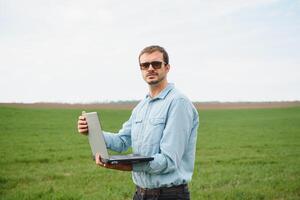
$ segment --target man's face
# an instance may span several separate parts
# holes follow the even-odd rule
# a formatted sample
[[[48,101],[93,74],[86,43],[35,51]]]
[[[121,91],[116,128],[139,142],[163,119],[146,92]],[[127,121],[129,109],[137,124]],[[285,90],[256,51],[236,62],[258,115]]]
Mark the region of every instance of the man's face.
[[[154,66],[148,64],[149,67],[146,69],[141,69],[142,75],[144,80],[150,85],[156,85],[160,83],[161,83],[161,81],[165,80],[168,72],[169,72],[169,68],[170,66],[168,64],[166,65],[163,60],[163,55],[161,52],[157,51],[154,52],[150,54],[146,53],[141,55],[140,58],[140,64],[147,63],[151,63],[157,61],[162,63],[160,69],[155,69]]]

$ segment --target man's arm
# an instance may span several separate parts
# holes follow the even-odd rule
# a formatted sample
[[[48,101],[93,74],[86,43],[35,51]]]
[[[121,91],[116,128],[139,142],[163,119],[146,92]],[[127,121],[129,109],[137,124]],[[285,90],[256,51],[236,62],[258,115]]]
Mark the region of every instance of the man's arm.
[[[107,148],[108,148],[114,151],[120,152],[125,151],[131,146],[131,132],[132,120],[132,116],[131,116],[128,121],[123,124],[122,128],[118,133],[114,133],[108,132],[103,131],[103,133]]]
[[[161,152],[153,156],[154,160],[148,163],[139,163],[133,165],[133,171],[138,172],[143,172],[155,174],[159,174],[168,173],[177,169],[187,146],[190,138],[191,132],[194,126],[194,115],[193,108],[187,100],[183,99],[175,99],[172,104],[169,111],[165,129],[164,129],[162,138],[160,142],[160,148]]]
[[[123,128],[120,130],[118,134],[108,133],[110,132],[104,132],[104,136],[107,147],[113,150],[118,151],[123,151],[127,149],[131,144],[131,116],[130,118],[127,122],[123,124]],[[98,165],[106,168],[124,171],[132,171],[132,165],[130,164],[106,164],[101,162],[101,159],[99,153],[96,153],[95,158],[97,166]],[[78,132],[84,135],[88,135],[88,125],[85,116],[79,116],[77,124]]]
[[[131,127],[132,121],[131,123],[132,115],[128,121],[124,123],[122,128],[117,134],[103,131],[103,133],[106,145],[109,149],[120,152],[125,151],[131,146]],[[87,125],[86,117],[82,115],[83,116],[79,116],[77,124],[78,132],[84,135],[88,135],[88,123]]]

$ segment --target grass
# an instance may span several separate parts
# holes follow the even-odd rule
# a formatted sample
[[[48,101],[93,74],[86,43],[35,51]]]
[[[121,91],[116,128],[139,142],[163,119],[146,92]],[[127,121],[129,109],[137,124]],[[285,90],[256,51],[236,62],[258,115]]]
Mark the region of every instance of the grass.
[[[190,185],[192,199],[300,199],[300,108],[235,110],[207,110],[199,111],[201,124],[199,130],[194,177]],[[104,169],[96,166],[90,157],[90,151],[87,138],[76,133],[76,122],[81,110],[69,109],[39,109],[0,107],[0,199],[132,199],[135,187],[132,182],[130,173]],[[100,113],[103,130],[118,131],[130,115],[130,111],[124,110],[95,110]]]

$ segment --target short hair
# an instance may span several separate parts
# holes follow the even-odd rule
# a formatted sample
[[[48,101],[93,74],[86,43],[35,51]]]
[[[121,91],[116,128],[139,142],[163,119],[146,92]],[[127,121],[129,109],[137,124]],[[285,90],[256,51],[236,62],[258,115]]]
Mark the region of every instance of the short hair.
[[[140,58],[143,54],[148,53],[146,54],[150,54],[157,51],[161,52],[163,55],[163,62],[164,60],[165,64],[169,64],[169,57],[167,52],[163,47],[156,45],[152,45],[147,47],[145,47],[140,53],[138,58],[140,63]]]

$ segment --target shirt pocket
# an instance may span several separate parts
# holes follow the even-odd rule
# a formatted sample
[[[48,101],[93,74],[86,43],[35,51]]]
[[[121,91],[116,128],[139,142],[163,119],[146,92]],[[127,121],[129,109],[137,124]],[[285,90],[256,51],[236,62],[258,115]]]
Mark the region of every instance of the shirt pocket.
[[[165,118],[150,118],[149,120],[150,124],[154,126],[163,125],[165,124]]]
[[[151,145],[159,143],[161,139],[163,131],[165,127],[166,122],[166,118],[150,118],[148,123],[147,128],[145,132],[146,134],[144,138],[143,139],[143,143],[146,145]]]

